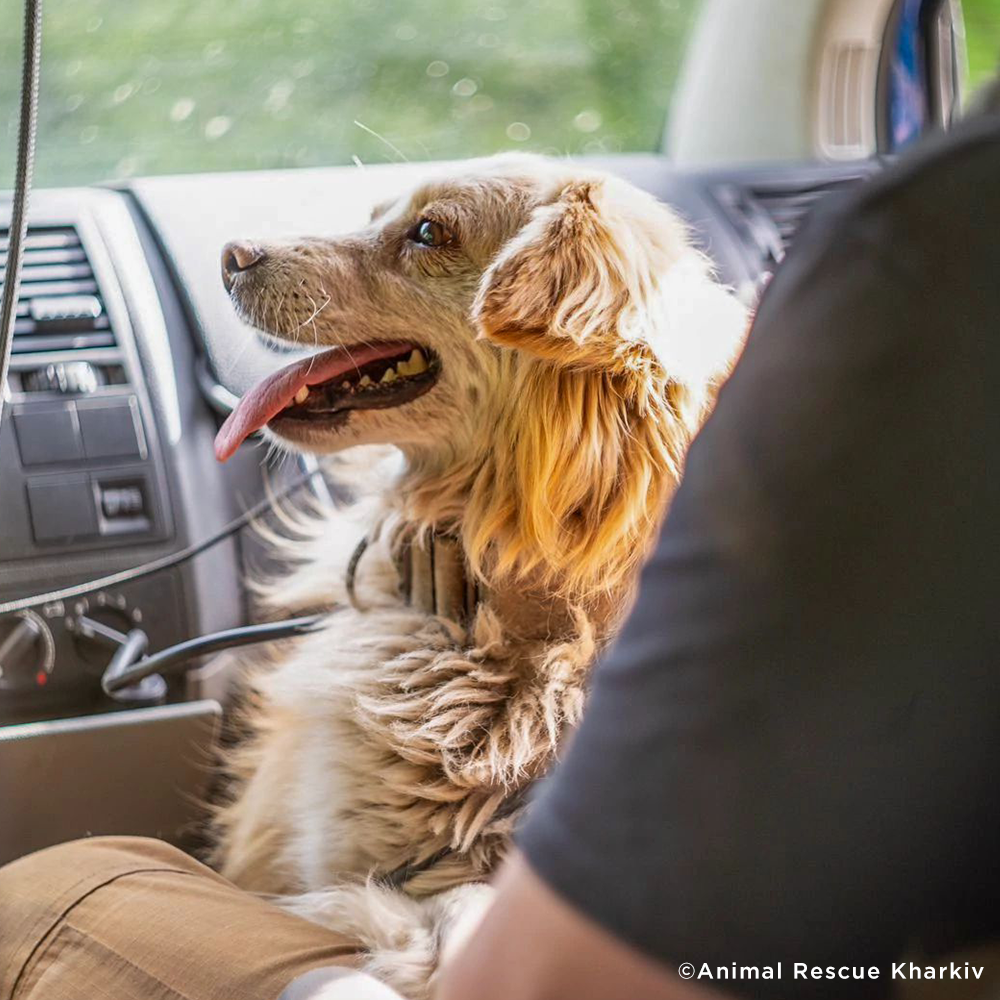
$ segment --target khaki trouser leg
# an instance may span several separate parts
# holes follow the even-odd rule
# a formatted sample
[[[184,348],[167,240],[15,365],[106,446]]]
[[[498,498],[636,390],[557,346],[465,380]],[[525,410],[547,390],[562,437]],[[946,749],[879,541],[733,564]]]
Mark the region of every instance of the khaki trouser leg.
[[[318,967],[355,964],[356,948],[338,936],[241,891],[204,866],[162,842],[136,838],[98,838],[66,844],[33,854],[0,869],[0,1000],[274,1000],[293,978]]]

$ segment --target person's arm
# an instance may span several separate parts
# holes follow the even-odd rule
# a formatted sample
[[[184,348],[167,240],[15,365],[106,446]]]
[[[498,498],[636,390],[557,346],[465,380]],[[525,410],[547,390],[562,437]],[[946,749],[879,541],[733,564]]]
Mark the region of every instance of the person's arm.
[[[499,878],[497,897],[474,936],[444,969],[434,1000],[610,1000],[723,1000],[722,995],[686,984],[672,972],[616,938],[561,900],[531,869],[519,854],[505,866]]]

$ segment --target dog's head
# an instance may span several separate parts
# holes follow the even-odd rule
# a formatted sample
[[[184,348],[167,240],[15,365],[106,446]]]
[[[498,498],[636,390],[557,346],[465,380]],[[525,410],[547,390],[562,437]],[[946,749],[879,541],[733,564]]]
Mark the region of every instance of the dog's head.
[[[426,476],[413,487],[427,520],[459,522],[472,562],[489,550],[494,571],[546,574],[548,567],[603,559],[644,521],[655,520],[714,384],[733,359],[746,321],[741,307],[709,277],[704,260],[689,248],[683,226],[667,208],[619,179],[532,157],[501,157],[466,165],[376,209],[368,226],[349,236],[270,245],[230,244],[223,253],[223,278],[239,314],[256,328],[282,340],[324,350],[281,370],[248,394],[219,436],[217,450],[224,459],[249,434],[265,425],[275,438],[298,449],[326,453],[365,443],[395,443]],[[600,536],[608,536],[603,554],[592,549]]]

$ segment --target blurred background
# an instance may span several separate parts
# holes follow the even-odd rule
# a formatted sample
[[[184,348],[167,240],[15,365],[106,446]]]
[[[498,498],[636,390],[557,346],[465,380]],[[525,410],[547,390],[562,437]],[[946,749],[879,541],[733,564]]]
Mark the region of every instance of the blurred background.
[[[465,157],[513,147],[556,154],[649,151],[660,149],[672,95],[702,0],[225,0],[47,0],[37,182],[61,185],[160,173],[322,165]],[[1000,0],[962,0],[969,63],[963,69],[969,94],[996,69],[1000,55]],[[0,114],[7,122],[0,153],[0,171],[13,159],[21,22],[21,0],[3,0],[5,15],[0,21]]]

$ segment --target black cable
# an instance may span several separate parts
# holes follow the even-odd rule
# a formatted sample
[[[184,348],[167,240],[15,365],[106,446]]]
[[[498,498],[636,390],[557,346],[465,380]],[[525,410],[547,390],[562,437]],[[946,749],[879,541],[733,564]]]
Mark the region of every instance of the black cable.
[[[29,609],[56,601],[64,601],[99,590],[120,585],[149,576],[184,563],[231,536],[269,509],[276,503],[301,488],[316,476],[321,474],[322,469],[315,469],[299,477],[272,498],[265,498],[213,534],[202,540],[176,552],[141,565],[94,580],[53,591],[0,603],[0,615]]]
[[[27,209],[32,177],[37,120],[37,111],[42,33],[42,0],[26,0],[25,7],[19,125],[15,181],[0,312],[0,419],[2,414],[12,347],[27,225]]]
[[[312,631],[321,623],[326,615],[317,614],[293,619],[238,627],[188,640],[170,647],[134,664],[128,663],[144,651],[145,645],[137,639],[129,653],[124,652],[125,646],[112,660],[101,679],[102,690],[109,696],[154,674],[171,673],[195,657],[226,649],[299,636]]]

